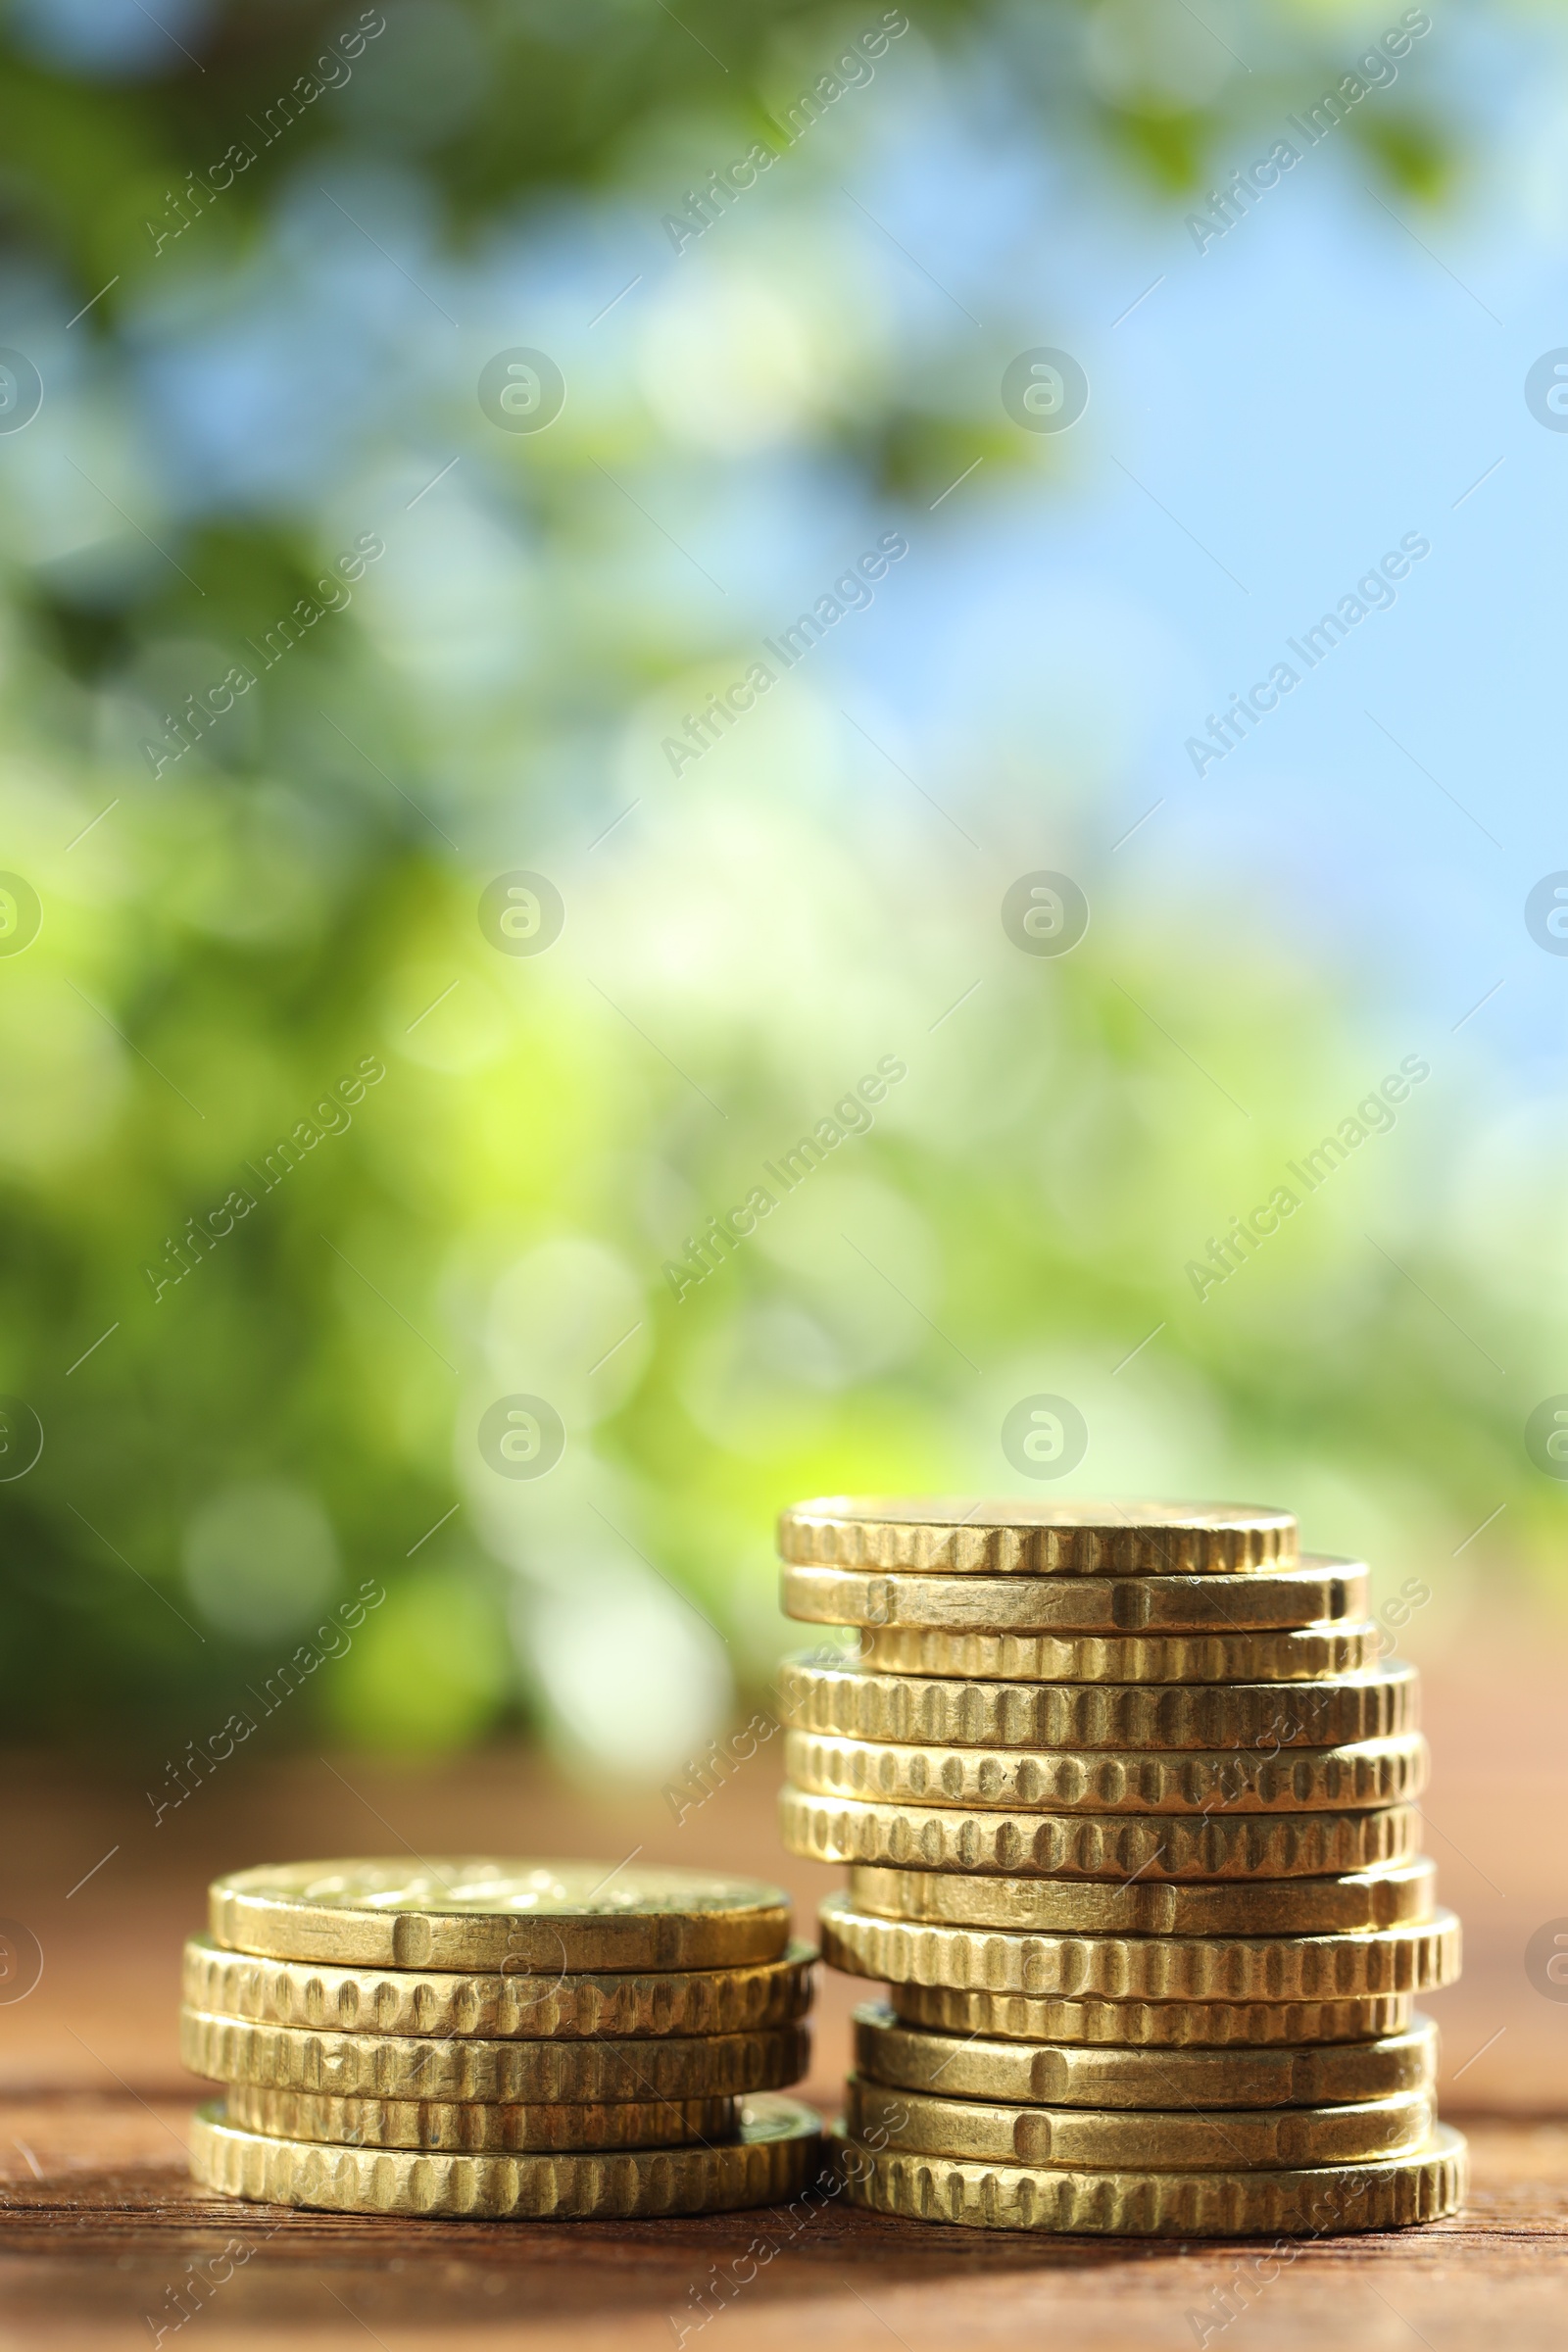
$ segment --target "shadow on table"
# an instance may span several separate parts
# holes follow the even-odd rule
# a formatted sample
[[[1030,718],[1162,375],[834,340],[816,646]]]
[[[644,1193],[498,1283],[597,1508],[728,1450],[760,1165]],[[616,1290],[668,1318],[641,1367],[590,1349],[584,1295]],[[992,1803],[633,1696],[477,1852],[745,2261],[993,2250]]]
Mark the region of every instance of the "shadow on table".
[[[0,2213],[0,2283],[13,2321],[58,2309],[66,2293],[77,2317],[130,2318],[150,2326],[200,2315],[208,2328],[320,2325],[328,2296],[368,2327],[474,2325],[653,2313],[670,2318],[673,2339],[689,2343],[727,2309],[841,2292],[847,2281],[900,2283],[955,2278],[981,2265],[987,2277],[1156,2262],[1184,2250],[1183,2241],[1041,2238],[890,2219],[828,2204],[804,2216],[782,2205],[732,2214],[620,2222],[464,2222],[331,2215],[230,2202],[197,2192],[176,2167],[139,2165],[121,2172],[67,2172],[9,2186]]]

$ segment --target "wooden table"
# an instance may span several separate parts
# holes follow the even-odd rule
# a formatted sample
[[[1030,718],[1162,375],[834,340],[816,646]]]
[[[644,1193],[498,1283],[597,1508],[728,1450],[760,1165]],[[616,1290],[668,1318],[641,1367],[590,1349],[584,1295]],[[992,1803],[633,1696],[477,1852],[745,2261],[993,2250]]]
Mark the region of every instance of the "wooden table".
[[[198,2195],[184,2175],[182,2131],[196,2089],[180,2075],[174,2034],[179,1941],[203,1921],[203,1884],[217,1869],[269,1858],[404,1849],[621,1854],[770,1874],[792,1886],[804,1918],[836,1876],[782,1856],[772,1827],[772,1748],[678,1826],[659,1797],[597,1798],[562,1786],[532,1757],[507,1752],[435,1769],[311,1757],[267,1764],[238,1757],[157,1828],[141,1788],[64,1775],[57,1760],[10,1760],[1,1909],[32,1929],[46,1956],[42,1980],[27,1999],[0,2007],[0,2347],[110,2347],[234,2339],[252,2352],[381,2346],[674,2347],[739,2352],[810,2342],[811,2352],[1072,2346],[1072,2352],[1152,2352],[1207,2342],[1229,2352],[1400,2352],[1407,2346],[1558,2352],[1568,2326],[1568,2009],[1532,1986],[1522,1957],[1532,1931],[1568,1910],[1568,1771],[1561,1731],[1568,1635],[1513,1622],[1506,1655],[1463,1644],[1427,1664],[1428,1721],[1436,1757],[1428,1840],[1468,1936],[1464,1983],[1427,2003],[1445,2027],[1445,2115],[1471,2135],[1476,2186],[1462,2218],[1422,2231],[1319,2240],[1260,2288],[1246,2245],[1028,2238],[872,2219],[832,2205],[804,2229],[777,2212],[632,2225],[476,2225],[348,2220],[238,2205]],[[829,1976],[820,1992],[817,2060],[805,2094],[831,2109],[846,2063],[848,2011],[868,1989]],[[188,2266],[217,2258],[223,2283],[196,2291]],[[759,2237],[777,2250],[764,2266],[746,2252]],[[715,2311],[715,2281],[728,2276],[734,2296]]]

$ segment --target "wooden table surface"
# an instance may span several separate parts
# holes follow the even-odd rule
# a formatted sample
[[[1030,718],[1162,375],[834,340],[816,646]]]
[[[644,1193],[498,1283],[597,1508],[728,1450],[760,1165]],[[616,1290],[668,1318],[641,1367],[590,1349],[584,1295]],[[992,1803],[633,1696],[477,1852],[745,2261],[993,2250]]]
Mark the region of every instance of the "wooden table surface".
[[[467,1850],[645,1857],[774,1876],[793,1888],[804,1924],[837,1875],[784,1857],[772,1829],[773,1746],[678,1826],[659,1796],[595,1795],[564,1786],[531,1756],[507,1752],[441,1767],[393,1766],[355,1756],[232,1763],[157,1827],[142,1789],[70,1776],[56,1759],[9,1759],[0,1909],[39,1937],[44,1976],[28,1998],[0,2006],[0,2350],[235,2341],[256,2352],[366,2346],[698,2347],[704,2352],[761,2352],[809,2339],[813,2352],[1069,2345],[1077,2352],[1150,2352],[1206,2342],[1229,2352],[1399,2352],[1406,2346],[1557,2350],[1568,2328],[1568,2003],[1545,1998],[1526,1977],[1524,1947],[1541,1924],[1568,1914],[1568,1772],[1562,1734],[1568,1633],[1515,1620],[1507,1652],[1463,1643],[1426,1664],[1428,1727],[1436,1754],[1427,1841],[1467,1933],[1464,1982],[1426,2003],[1445,2031],[1444,2115],[1470,2134],[1475,2187],[1464,2216],[1422,2231],[1317,2240],[1260,2288],[1244,2245],[1030,2238],[873,2219],[832,2205],[804,2229],[775,2212],[632,2225],[442,2224],[290,2214],[201,2196],[184,2175],[184,2125],[197,2088],[180,2074],[174,2030],[180,1939],[203,1923],[205,1882],[217,1869],[300,1855]],[[831,2111],[847,2060],[849,2009],[871,1989],[826,1975],[819,1995],[816,2062],[804,2093]],[[761,2236],[778,2252],[706,2326],[697,2298]],[[196,2296],[187,2266],[226,2250],[227,2281]]]

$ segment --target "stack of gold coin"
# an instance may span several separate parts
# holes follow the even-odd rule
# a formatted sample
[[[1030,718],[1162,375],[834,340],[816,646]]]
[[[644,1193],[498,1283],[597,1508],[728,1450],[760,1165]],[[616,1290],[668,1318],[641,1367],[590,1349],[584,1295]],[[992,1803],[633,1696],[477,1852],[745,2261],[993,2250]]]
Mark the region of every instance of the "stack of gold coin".
[[[884,2212],[989,2228],[1196,2235],[1381,2230],[1452,2213],[1465,2193],[1465,2143],[1435,2119],[1436,2032],[1412,1998],[1458,1974],[1458,1921],[1435,1907],[1435,1866],[1416,1851],[1427,1752],[1417,1731],[1417,1672],[1381,1654],[1363,1565],[1300,1554],[1294,1517],[1254,1506],[831,1497],[795,1506],[780,1519],[785,1612],[857,1635],[787,1664],[784,1840],[795,1854],[850,1865],[849,1886],[821,1905],[822,1945],[831,1964],[890,1986],[891,2003],[862,2006],[837,2156],[853,2201]]]
[[[210,1890],[210,1934],[186,1943],[181,2033],[184,2063],[227,2093],[195,2117],[191,2171],[202,2185],[237,2197],[336,2211],[514,2219],[705,2213],[760,2205],[795,2195],[820,2165],[820,2119],[807,2106],[772,2094],[807,2071],[813,1948],[791,1940],[788,1897],[773,1886],[693,1872],[615,1865],[463,1858],[410,1866],[397,1860],[342,1860],[254,1868],[216,1881]]]

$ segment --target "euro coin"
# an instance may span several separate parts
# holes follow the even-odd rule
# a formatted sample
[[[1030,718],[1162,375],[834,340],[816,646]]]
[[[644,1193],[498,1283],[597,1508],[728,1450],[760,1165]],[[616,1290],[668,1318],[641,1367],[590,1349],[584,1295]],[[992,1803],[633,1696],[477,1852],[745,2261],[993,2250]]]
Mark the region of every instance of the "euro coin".
[[[217,2017],[181,2008],[181,2056],[189,2071],[210,2081],[244,2082],[261,2087],[388,2099],[555,2105],[737,2095],[782,2087],[800,2079],[809,2063],[809,2034],[804,2023],[728,2035],[612,2040],[487,2040],[321,2032]]]
[[[535,1973],[703,1969],[742,1965],[778,1958],[788,1941],[788,1897],[774,1886],[697,1872],[611,1864],[463,1858],[424,1864],[364,1858],[267,1867],[226,1875],[210,1887],[210,1929],[217,1943],[253,1954],[344,1966]]]
[[[1004,1750],[976,1747],[926,1747],[791,1730],[785,1735],[784,1768],[791,1785],[808,1792],[897,1805],[949,1805],[1018,1812],[1169,1813],[1209,1815],[1216,1808],[1253,1813],[1357,1811],[1413,1801],[1424,1791],[1429,1758],[1419,1733],[1338,1747],[1283,1749],[1275,1756],[1232,1750],[1161,1752]]]
[[[780,1800],[783,1839],[788,1850],[807,1859],[1013,1875],[1057,1875],[1128,1882],[1136,1876],[1170,1880],[1276,1879],[1354,1873],[1412,1858],[1418,1849],[1420,1816],[1412,1806],[1396,1806],[1363,1812],[1263,1814],[1230,1811],[1205,1818],[1175,1815],[1015,1813],[950,1806],[881,1805],[858,1799],[819,1795],[785,1786]]]
[[[727,1970],[581,1974],[475,1974],[337,1968],[232,1953],[197,1936],[185,1945],[183,1999],[194,2010],[256,2022],[349,2033],[525,2039],[726,2034],[788,2024],[806,2015],[810,2005],[813,1947],[793,1941],[780,1959]]]
[[[737,2137],[724,2143],[609,2153],[478,2154],[360,2148],[261,2134],[228,2122],[219,2102],[198,2109],[192,2128],[191,2171],[198,2184],[233,2197],[318,2210],[466,2219],[604,2219],[727,2211],[774,2203],[794,2196],[815,2173],[821,2158],[821,2125],[813,2111],[791,2099],[760,2098],[743,2101]]]
[[[1296,1561],[1298,1523],[1292,1514],[1252,1505],[1155,1501],[1103,1502],[1019,1497],[992,1499],[839,1495],[803,1502],[783,1511],[778,1524],[779,1551],[789,1563],[907,1570],[923,1574],[1143,1575],[1244,1572]]]
[[[1356,1562],[1306,1559],[1300,1566],[1238,1575],[1073,1578],[1031,1576],[958,1578],[785,1565],[781,1572],[782,1607],[788,1617],[836,1625],[1030,1634],[1236,1633],[1250,1629],[1301,1628],[1322,1620],[1365,1617],[1369,1603],[1368,1572]]]
[[[890,2003],[902,2021],[913,2027],[1025,2042],[1082,2044],[1098,2048],[1268,2050],[1294,2045],[1354,2043],[1405,2033],[1413,2016],[1413,1995],[1397,1994],[1332,2000],[1286,2002],[1076,2000],[896,1983],[890,1986]]]
[[[1298,1747],[1329,1747],[1406,1735],[1417,1730],[1418,1671],[1402,1662],[1282,1690],[1277,1684],[1169,1685],[997,1681],[935,1678],[861,1670],[825,1651],[785,1660],[779,1682],[781,1720],[791,1730],[929,1747],[1166,1751],[1223,1749],[1269,1758]]]
[[[857,1663],[878,1673],[1026,1683],[1192,1684],[1299,1683],[1331,1676],[1361,1673],[1373,1668],[1390,1642],[1382,1627],[1366,1618],[1262,1631],[1111,1637],[956,1631],[892,1625],[858,1627],[853,1654]]]
[[[224,2110],[229,2124],[272,2137],[328,2142],[354,2147],[466,2151],[570,2152],[682,2145],[733,2137],[736,2126],[736,2101],[725,2097],[670,2101],[624,2101],[564,2105],[508,2105],[349,2097],[234,2084],[227,2088]]]
[[[936,2092],[945,2096],[1061,2107],[1174,2111],[1316,2107],[1434,2090],[1437,2062],[1437,2028],[1431,2020],[1416,2015],[1405,2032],[1356,2043],[1223,2049],[1040,2044],[908,2027],[884,2003],[867,2003],[854,2011],[855,2068],[862,2079],[902,2089]]]
[[[1431,1920],[1354,1935],[1255,1937],[1108,1936],[1031,1935],[887,1920],[856,1910],[846,1895],[830,1895],[820,1910],[824,1954],[839,1969],[894,1984],[922,1984],[1048,1998],[1140,2001],[1242,2002],[1330,2000],[1428,1991],[1456,1981],[1459,1970],[1459,1920],[1443,1910]]]
[[[978,2228],[1092,2234],[1167,2235],[1186,2238],[1338,2233],[1422,2225],[1457,2212],[1464,2202],[1468,2179],[1466,2143],[1458,2132],[1440,2125],[1420,2149],[1364,2163],[1302,2168],[1159,2172],[1153,2169],[1105,2171],[991,2165],[947,2157],[856,2147],[837,2127],[830,2138],[851,2204],[892,2216]]]
[[[1428,1917],[1435,1904],[1436,1867],[1429,1857],[1344,1876],[1277,1881],[1178,1884],[1142,1878],[1124,1886],[1097,1881],[983,1877],[966,1873],[856,1866],[851,1873],[849,1892],[853,1908],[889,1919],[931,1922],[962,1927],[1093,1935],[1234,1936],[1354,1933]]]
[[[1112,2169],[1134,2166],[1154,2171],[1256,2167],[1275,2169],[1361,2161],[1410,2152],[1429,2140],[1435,2119],[1431,2094],[1420,2090],[1346,2105],[1209,2112],[1121,2111],[1010,2104],[896,2089],[851,2077],[847,2086],[846,2136],[863,2145],[868,2133],[879,2131],[903,2154],[938,2154],[980,2163]]]

